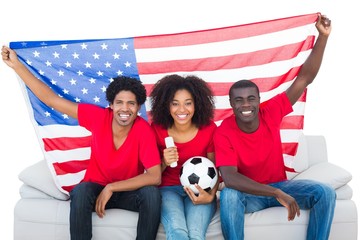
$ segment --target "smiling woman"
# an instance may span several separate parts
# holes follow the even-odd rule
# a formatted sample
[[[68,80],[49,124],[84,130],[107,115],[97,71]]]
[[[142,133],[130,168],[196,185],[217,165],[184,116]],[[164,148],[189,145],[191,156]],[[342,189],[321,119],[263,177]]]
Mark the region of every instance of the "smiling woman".
[[[344,122],[344,114],[333,114],[339,109],[344,113],[353,113],[353,103],[358,101],[359,82],[353,79],[357,76],[358,62],[350,60],[360,55],[360,48],[357,38],[349,36],[349,32],[354,32],[354,25],[357,21],[358,9],[355,1],[329,1],[325,0],[285,1],[249,1],[239,7],[239,1],[227,1],[225,5],[215,1],[195,1],[185,0],[180,2],[160,1],[129,1],[122,3],[121,8],[114,4],[106,1],[101,5],[89,2],[85,3],[67,0],[50,4],[46,1],[20,1],[3,1],[0,17],[1,31],[0,42],[32,40],[86,39],[139,36],[183,32],[229,26],[303,14],[322,12],[332,19],[333,30],[324,59],[321,70],[312,86],[308,91],[304,132],[308,134],[325,135],[328,143],[328,154],[330,162],[338,164],[346,169],[353,169],[353,179],[350,183],[353,187],[354,201],[360,202],[359,191],[354,187],[360,185],[360,175],[354,165],[358,151],[358,141],[349,140],[360,134],[359,124],[360,116],[345,115],[347,124],[341,124],[341,127],[334,127]],[[39,142],[32,123],[29,119],[29,110],[15,74],[0,61],[0,87],[3,91],[0,96],[2,114],[0,126],[1,158],[8,174],[0,174],[4,196],[1,200],[0,204],[7,207],[3,209],[2,214],[7,220],[2,232],[3,239],[13,239],[13,207],[19,198],[19,188],[21,184],[17,176],[26,167],[44,158],[41,148],[44,142]],[[138,16],[147,21],[131,21]],[[339,86],[346,86],[346,91],[339,90]],[[74,18],[87,20],[74,22]],[[41,15],[37,6],[42,6]],[[29,31],[18,31],[26,27]],[[95,30],[93,26],[101,26]]]
[[[183,186],[180,177],[184,169],[182,167],[188,159],[195,156],[204,157],[215,164],[214,157],[214,150],[212,137],[216,128],[216,125],[213,120],[214,114],[214,99],[213,94],[207,83],[202,79],[194,75],[182,76],[176,74],[172,74],[163,77],[156,82],[150,94],[151,102],[151,106],[152,126],[156,134],[158,147],[162,157],[162,182],[160,186],[160,190],[162,198],[161,222],[164,227],[165,233],[175,239],[206,239],[206,235],[208,227],[216,211],[216,194],[219,184],[218,180],[214,181],[213,187],[209,190],[201,188],[202,184],[195,185],[196,189],[191,190],[194,186]],[[175,146],[171,147],[166,146],[165,141],[163,141],[170,136],[174,139]],[[177,166],[171,167],[175,161]],[[168,221],[168,219],[174,219],[174,221]]]

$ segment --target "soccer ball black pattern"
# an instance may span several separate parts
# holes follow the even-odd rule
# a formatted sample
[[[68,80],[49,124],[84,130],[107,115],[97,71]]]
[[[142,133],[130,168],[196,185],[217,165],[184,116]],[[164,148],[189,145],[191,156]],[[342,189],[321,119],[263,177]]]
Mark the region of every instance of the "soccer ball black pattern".
[[[200,187],[209,192],[216,184],[218,178],[218,174],[215,166],[212,161],[205,157],[195,156],[190,158],[182,165],[180,173],[180,181],[183,186],[189,186],[194,193],[197,194],[199,193],[195,186],[196,182]]]

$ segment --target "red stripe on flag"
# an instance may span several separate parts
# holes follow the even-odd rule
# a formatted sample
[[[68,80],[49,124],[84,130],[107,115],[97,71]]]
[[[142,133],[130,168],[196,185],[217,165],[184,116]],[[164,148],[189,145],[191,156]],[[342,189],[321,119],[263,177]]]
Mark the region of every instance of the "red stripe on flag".
[[[77,173],[86,169],[89,163],[89,160],[69,160],[66,162],[59,163],[59,162],[53,164],[54,169],[57,175],[62,175],[70,173]]]
[[[165,73],[168,72],[182,72],[205,71],[212,71],[222,69],[234,69],[244,67],[261,65],[273,62],[286,60],[294,58],[299,52],[308,50],[312,48],[315,36],[310,36],[305,40],[298,43],[286,45],[279,47],[240,54],[237,54],[226,56],[211,57],[198,59],[189,59],[173,60],[157,62],[137,62],[138,71],[140,75]]]
[[[297,141],[295,144],[295,142],[293,143],[282,143],[282,145],[283,153],[291,156],[295,156],[297,149],[298,145]]]
[[[285,167],[285,171],[290,172],[296,172],[295,169],[287,167],[286,165]]]
[[[71,137],[51,138],[44,138],[42,139],[44,143],[44,150],[46,151],[61,150],[67,150],[81,148],[88,147],[90,146],[91,136],[88,136],[84,137]]]
[[[230,108],[228,109],[215,109],[214,112],[214,121],[216,122],[224,119],[232,115],[233,114],[233,110]]]
[[[313,23],[317,20],[317,14],[309,14],[305,15],[297,16],[274,20],[265,21],[256,23],[240,25],[208,30],[187,32],[176,34],[168,34],[151,36],[135,37],[134,46],[136,49],[151,48],[157,48],[173,46],[182,46],[200,44],[211,42],[218,42],[254,36],[271,33],[301,26],[308,24]]]
[[[304,121],[304,117],[303,115],[301,116],[285,116],[282,121],[281,124],[280,128],[283,129],[303,129]]]
[[[307,88],[306,88],[298,100],[298,101],[302,102],[306,102]]]
[[[67,192],[71,192],[71,190],[78,184],[73,184],[75,185],[65,186],[60,187]]]

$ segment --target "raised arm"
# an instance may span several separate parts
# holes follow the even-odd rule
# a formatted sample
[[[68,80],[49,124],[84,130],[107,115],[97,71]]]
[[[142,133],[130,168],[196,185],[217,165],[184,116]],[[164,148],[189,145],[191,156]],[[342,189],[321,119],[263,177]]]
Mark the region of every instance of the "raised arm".
[[[69,100],[62,98],[55,93],[45,84],[37,78],[27,69],[25,65],[20,62],[15,51],[3,45],[1,53],[3,61],[16,72],[16,73],[23,81],[26,85],[44,104],[70,116],[77,119],[77,114],[78,104]]]
[[[318,14],[318,19],[316,23],[316,27],[319,33],[318,37],[314,46],[309,56],[303,65],[297,77],[291,86],[286,91],[288,97],[292,105],[297,101],[307,86],[312,83],[316,76],[320,68],[328,38],[330,34],[331,30],[331,22],[325,15]]]

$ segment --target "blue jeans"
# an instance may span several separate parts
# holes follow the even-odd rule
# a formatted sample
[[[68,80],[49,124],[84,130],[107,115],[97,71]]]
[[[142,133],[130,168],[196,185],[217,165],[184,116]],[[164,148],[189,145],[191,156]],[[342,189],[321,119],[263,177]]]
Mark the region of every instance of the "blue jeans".
[[[118,192],[114,192],[106,205],[105,209],[112,209],[112,208],[129,210],[130,211],[139,212],[139,216],[137,226],[137,239],[155,239],[157,234],[158,228],[160,221],[160,216],[161,196],[157,186],[146,186],[134,191]],[[92,238],[92,213],[95,209],[96,199],[104,187],[104,186],[95,183],[87,182],[82,182],[75,187],[70,193],[70,234],[72,240],[88,240]]]
[[[163,224],[165,231],[167,240],[204,239],[205,239],[207,229],[216,210],[216,197],[212,202],[208,204],[194,205],[191,200],[183,189],[181,185],[179,186],[169,186],[161,187],[160,190],[162,196],[161,213],[161,223]]]
[[[307,233],[307,240],[327,240],[329,236],[330,231],[333,218],[336,198],[335,190],[329,186],[315,181],[307,180],[291,180],[272,184],[268,184],[279,189],[295,198],[301,210],[302,209],[309,209],[310,211]],[[244,239],[244,214],[258,211],[267,208],[277,206],[282,206],[274,197],[258,196],[248,194],[229,188],[224,188],[220,194],[220,214],[222,231],[225,239],[234,240]]]

